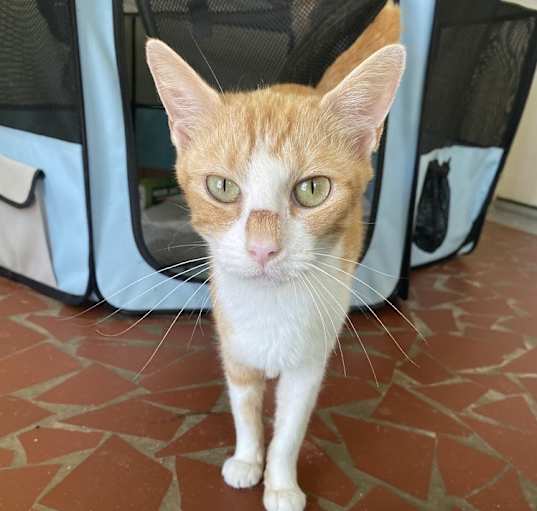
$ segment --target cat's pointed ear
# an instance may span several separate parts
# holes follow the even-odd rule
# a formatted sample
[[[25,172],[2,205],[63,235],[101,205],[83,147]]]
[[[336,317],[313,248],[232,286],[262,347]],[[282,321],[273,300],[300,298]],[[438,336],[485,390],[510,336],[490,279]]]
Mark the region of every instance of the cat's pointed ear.
[[[369,154],[377,147],[381,136],[384,121],[392,105],[405,68],[406,52],[403,46],[399,44],[393,44],[385,47],[375,53],[354,70],[336,87],[324,95],[321,101],[321,106],[334,116],[337,124],[344,134],[350,138],[361,154]]]
[[[146,56],[148,65],[156,85],[157,90],[168,116],[172,140],[178,150],[183,149],[189,143],[193,129],[207,116],[219,106],[221,100],[217,92],[213,89],[180,57],[166,44],[156,39],[149,39],[146,44]]]

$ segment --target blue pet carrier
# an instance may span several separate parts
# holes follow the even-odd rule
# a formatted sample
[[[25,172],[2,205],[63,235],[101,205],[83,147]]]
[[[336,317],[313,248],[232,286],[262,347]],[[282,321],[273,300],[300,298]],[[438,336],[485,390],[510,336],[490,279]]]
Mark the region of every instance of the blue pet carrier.
[[[245,89],[278,82],[316,83],[330,63],[355,40],[385,4],[385,0],[308,1],[254,0],[250,2],[178,0],[139,0],[137,4],[115,0],[0,0],[0,271],[67,302],[78,303],[95,296],[128,311],[193,309],[208,308],[208,288],[196,269],[204,252],[188,223],[188,212],[172,175],[174,154],[170,144],[166,118],[145,65],[143,46],[147,35],[164,39],[210,83],[216,85],[204,55],[225,89]],[[418,264],[447,255],[458,244],[464,250],[477,239],[484,209],[508,149],[527,91],[527,77],[535,65],[535,12],[500,0],[473,1],[471,9],[463,0],[402,0],[403,41],[408,51],[408,66],[379,151],[375,157],[376,177],[367,194],[369,230],[356,289],[368,305],[382,304],[383,298],[407,292],[412,239],[412,261]],[[491,101],[483,99],[485,78],[495,85],[497,116],[484,126],[475,119],[479,112],[488,112]],[[191,259],[190,272],[180,276],[173,266]],[[499,65],[504,45],[511,59],[506,70]],[[468,87],[463,101],[460,80]],[[478,30],[479,36],[468,36],[469,29]],[[413,215],[414,190],[418,207]],[[418,249],[429,255],[418,258]],[[441,200],[438,212],[432,205]],[[482,72],[472,74],[477,65]]]

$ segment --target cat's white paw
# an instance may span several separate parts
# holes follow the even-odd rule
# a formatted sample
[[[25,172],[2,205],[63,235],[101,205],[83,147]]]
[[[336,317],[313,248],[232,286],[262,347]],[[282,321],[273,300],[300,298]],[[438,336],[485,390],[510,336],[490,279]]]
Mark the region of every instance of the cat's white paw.
[[[270,487],[266,487],[264,492],[263,501],[264,506],[267,511],[303,511],[306,504],[306,496],[296,485],[295,487],[286,489],[271,489]]]
[[[251,463],[232,457],[226,460],[222,468],[222,474],[225,481],[229,486],[236,488],[248,488],[257,485],[262,477],[263,468],[260,463]]]

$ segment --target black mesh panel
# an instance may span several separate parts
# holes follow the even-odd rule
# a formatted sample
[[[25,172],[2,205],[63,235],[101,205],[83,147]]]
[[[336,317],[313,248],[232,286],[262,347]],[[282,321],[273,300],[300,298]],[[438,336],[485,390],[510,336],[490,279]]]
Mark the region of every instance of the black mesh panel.
[[[230,2],[223,0],[138,0],[149,35],[162,39],[172,47],[200,73],[207,82],[217,87],[215,75],[224,90],[251,89],[264,84],[287,82],[314,84],[319,80],[325,70],[339,54],[351,45],[384,4],[386,0],[347,0],[336,3],[326,0],[314,0],[306,2],[299,0],[255,0]],[[214,75],[209,68],[207,62],[212,66]]]
[[[77,75],[78,71],[75,47],[72,10],[74,6],[70,0],[0,0],[0,125],[75,142],[81,142],[81,131],[79,107],[80,97]]]

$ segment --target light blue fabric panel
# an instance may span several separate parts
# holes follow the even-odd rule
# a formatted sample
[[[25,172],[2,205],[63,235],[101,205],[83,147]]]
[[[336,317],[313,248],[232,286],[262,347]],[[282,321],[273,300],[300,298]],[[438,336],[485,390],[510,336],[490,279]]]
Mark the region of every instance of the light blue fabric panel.
[[[83,168],[82,149],[81,145],[28,132],[0,126],[0,154],[14,160],[42,170],[45,174],[43,189],[49,235],[53,261],[53,266],[59,290],[70,294],[82,296],[87,290],[89,275],[89,233],[86,206],[86,197]]]
[[[450,160],[450,170],[448,176],[450,191],[450,203],[447,235],[441,246],[432,253],[425,252],[413,244],[412,251],[412,264],[416,266],[432,262],[447,256],[459,249],[467,237],[475,220],[479,214],[487,197],[504,153],[503,149],[494,147],[490,148],[479,148],[463,146],[453,146],[431,151],[421,157],[420,162],[418,187],[417,192],[417,205],[419,200],[425,179],[428,165],[433,160],[437,160],[441,164]]]
[[[159,274],[150,275],[155,271],[140,254],[133,235],[129,194],[124,120],[116,59],[112,0],[76,0],[83,83],[92,196],[92,208],[97,282],[100,291],[110,304],[127,310],[164,309],[180,309],[200,286],[189,282],[176,289],[178,282],[165,282],[166,278]],[[209,292],[205,286],[190,301],[187,308],[200,309]],[[121,289],[138,280],[140,281],[118,293]],[[146,291],[158,284],[156,288],[142,295]]]
[[[390,114],[387,134],[383,175],[375,228],[369,249],[363,261],[364,266],[359,266],[356,277],[368,284],[366,285],[355,281],[355,291],[369,304],[375,304],[384,301],[378,296],[388,297],[393,293],[400,277],[402,260],[406,241],[406,231],[415,165],[416,152],[420,121],[422,97],[436,1],[430,0],[401,0],[402,19],[404,30],[401,39],[407,50],[407,67],[397,97]],[[356,306],[362,306],[361,301],[354,296],[352,304]],[[374,270],[391,275],[391,278]]]

